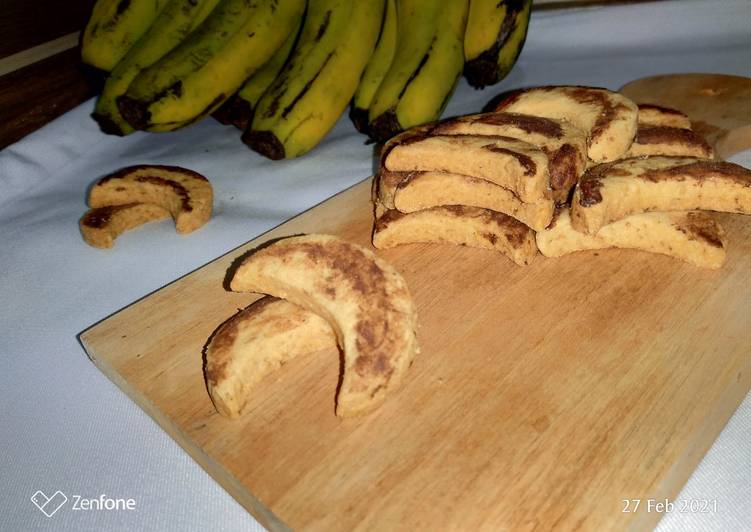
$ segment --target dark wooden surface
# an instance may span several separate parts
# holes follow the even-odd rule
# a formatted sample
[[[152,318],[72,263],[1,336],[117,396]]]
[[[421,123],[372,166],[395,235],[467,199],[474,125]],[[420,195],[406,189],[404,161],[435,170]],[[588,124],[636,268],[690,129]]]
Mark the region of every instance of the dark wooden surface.
[[[76,106],[96,93],[96,76],[84,70],[80,64],[78,48],[69,50],[0,77],[0,149],[14,142]]]
[[[84,27],[95,0],[75,0],[71,1],[51,0],[0,0],[0,58],[14,54],[73,32],[79,31]]]
[[[16,141],[84,101],[94,93],[93,87],[80,67],[78,50],[71,49],[0,77],[0,149]],[[87,21],[95,0],[62,1],[58,0],[0,0],[0,59],[7,57],[83,29]]]

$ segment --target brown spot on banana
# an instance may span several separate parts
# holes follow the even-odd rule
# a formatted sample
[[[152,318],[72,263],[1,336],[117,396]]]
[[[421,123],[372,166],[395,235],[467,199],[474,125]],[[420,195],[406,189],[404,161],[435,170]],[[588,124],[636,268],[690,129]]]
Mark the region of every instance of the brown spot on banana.
[[[123,14],[129,8],[130,4],[130,0],[121,0],[118,4],[116,9],[115,18],[116,18]]]
[[[152,101],[143,101],[135,99],[126,95],[119,96],[116,100],[117,107],[125,120],[136,129],[145,129],[150,125],[151,113],[148,107],[155,102],[169,95],[173,95],[179,98],[182,96],[182,81],[178,80],[170,86],[155,95]]]
[[[315,38],[315,42],[318,42],[322,38],[326,31],[329,25],[330,21],[331,14],[331,10],[329,10],[325,13],[323,22],[319,28]]]

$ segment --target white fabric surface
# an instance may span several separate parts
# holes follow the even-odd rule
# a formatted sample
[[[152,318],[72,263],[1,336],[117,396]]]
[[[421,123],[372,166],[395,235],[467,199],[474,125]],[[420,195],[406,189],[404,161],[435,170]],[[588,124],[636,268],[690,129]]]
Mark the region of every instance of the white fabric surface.
[[[372,149],[344,117],[314,153],[297,160],[271,163],[242,146],[237,131],[208,120],[184,131],[165,135],[136,134],[124,139],[104,136],[88,116],[94,104],[90,101],[0,153],[0,326],[2,355],[0,425],[0,530],[257,530],[262,528],[171,439],[87,359],[76,335],[97,321],[371,174]],[[648,75],[673,72],[718,72],[751,76],[751,0],[686,0],[535,14],[521,62],[500,86],[476,92],[462,82],[446,114],[477,112],[495,93],[521,86],[570,83],[618,88],[625,82]],[[215,215],[206,227],[187,237],[176,236],[170,221],[153,224],[122,236],[109,252],[88,247],[81,239],[76,222],[85,210],[85,190],[95,179],[123,166],[138,163],[178,164],[206,174],[216,190]],[[662,520],[659,530],[751,530],[751,400],[747,397],[683,490],[683,499],[718,499],[716,514],[671,513]],[[93,497],[134,498],[136,511],[72,511],[70,501],[49,519],[33,506],[29,498],[37,490]],[[751,167],[750,152],[736,160]]]

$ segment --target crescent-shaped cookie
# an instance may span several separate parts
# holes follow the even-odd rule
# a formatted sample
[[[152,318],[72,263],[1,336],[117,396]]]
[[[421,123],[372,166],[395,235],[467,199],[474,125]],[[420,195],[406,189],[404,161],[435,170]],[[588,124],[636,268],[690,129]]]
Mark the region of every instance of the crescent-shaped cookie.
[[[496,105],[494,110],[526,114],[550,118],[567,120],[588,134],[588,158],[595,162],[605,162],[619,159],[626,153],[636,133],[638,110],[636,104],[621,94],[601,88],[570,86],[545,86],[515,91]]]
[[[724,230],[708,213],[692,211],[655,212],[635,214],[603,226],[596,234],[589,234],[578,231],[572,227],[568,209],[563,209],[556,213],[554,220],[548,228],[536,234],[537,247],[545,257],[558,257],[578,251],[611,248],[633,249],[668,255],[685,261],[699,267],[714,269],[721,267],[725,260],[726,252],[726,240]]]
[[[454,205],[436,207],[411,213],[404,213],[394,210],[388,210],[380,213],[375,223],[373,238],[373,244],[376,248],[385,249],[405,244],[422,242],[435,243],[448,243],[486,249],[500,252],[519,265],[526,265],[532,263],[537,251],[532,229],[515,219],[505,214],[475,207]]]
[[[432,130],[431,134],[456,135],[476,135],[503,136],[519,139],[539,147],[547,154],[551,189],[556,203],[565,203],[568,199],[569,193],[587,167],[587,137],[585,132],[567,121],[517,113],[492,112],[465,116],[447,120],[436,125]]]
[[[429,137],[432,130],[435,126],[437,122],[431,122],[410,128],[390,138],[383,146],[379,154],[379,168],[385,168],[385,161],[390,153],[395,147],[412,143]]]
[[[678,110],[653,104],[638,104],[638,126],[658,126],[671,127],[685,129],[691,129],[691,122],[688,116]]]
[[[652,157],[627,159],[590,168],[581,179],[574,192],[571,209],[572,224],[575,229],[589,233],[596,233],[602,226],[630,215],[642,212],[685,210],[708,210],[751,214],[751,170],[733,163],[682,157],[656,156]]]
[[[139,203],[130,204],[105,206],[91,209],[81,218],[79,224],[83,238],[91,246],[101,248],[111,248],[116,238],[124,232],[149,222],[170,218],[170,213],[159,205]]]
[[[213,200],[212,186],[206,178],[196,172],[180,167],[156,165],[141,165],[125,168],[99,180],[91,189],[89,196],[89,205],[94,208],[115,205],[121,205],[135,203],[146,203],[158,205],[167,210],[175,220],[177,232],[182,234],[192,232],[206,223],[211,216]]]
[[[370,411],[382,404],[388,394],[400,385],[408,368],[419,349],[416,336],[416,310],[405,281],[394,267],[365,248],[330,235],[306,235],[281,239],[256,250],[239,265],[231,281],[231,290],[262,293],[283,298],[323,317],[331,326],[343,351],[344,363],[342,381],[337,400],[336,415],[347,417]]]
[[[540,230],[547,226],[551,220],[554,210],[554,202],[550,198],[531,203],[523,202],[509,190],[486,180],[458,174],[428,171],[422,172],[390,172],[384,169],[378,176],[378,200],[386,206],[407,213],[444,205],[464,205],[482,208],[510,215],[535,230]]]
[[[523,201],[532,202],[551,197],[547,156],[540,148],[523,141],[507,137],[499,137],[464,135],[433,135],[414,138],[408,142],[402,142],[390,148],[383,162],[382,168],[391,171],[407,172],[414,171],[439,171],[467,175],[488,180],[512,191]]]
[[[295,357],[327,349],[334,349],[338,353],[335,334],[329,324],[316,314],[287,301],[267,296],[255,302],[222,324],[213,335],[206,349],[205,377],[209,394],[218,412],[226,417],[235,418],[240,416],[255,386],[267,375],[276,370]]]
[[[714,156],[713,150],[703,137],[697,133],[689,129],[665,126],[649,126],[640,124],[633,142],[626,155],[628,157],[652,156],[657,155],[698,157],[708,159]]]

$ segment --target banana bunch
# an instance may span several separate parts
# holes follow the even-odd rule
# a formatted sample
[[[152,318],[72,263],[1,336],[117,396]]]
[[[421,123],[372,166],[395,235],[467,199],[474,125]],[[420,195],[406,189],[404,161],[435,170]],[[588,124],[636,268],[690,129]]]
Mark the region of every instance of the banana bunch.
[[[381,142],[405,129],[439,119],[463,72],[471,86],[480,87],[499,82],[514,66],[526,38],[532,0],[274,0],[97,0],[82,39],[82,61],[109,73],[93,115],[106,133],[125,135],[137,130],[162,133],[191,125],[211,114],[221,122],[243,129],[242,142],[271,160],[301,156],[321,141],[349,105],[351,119],[358,130]]]

